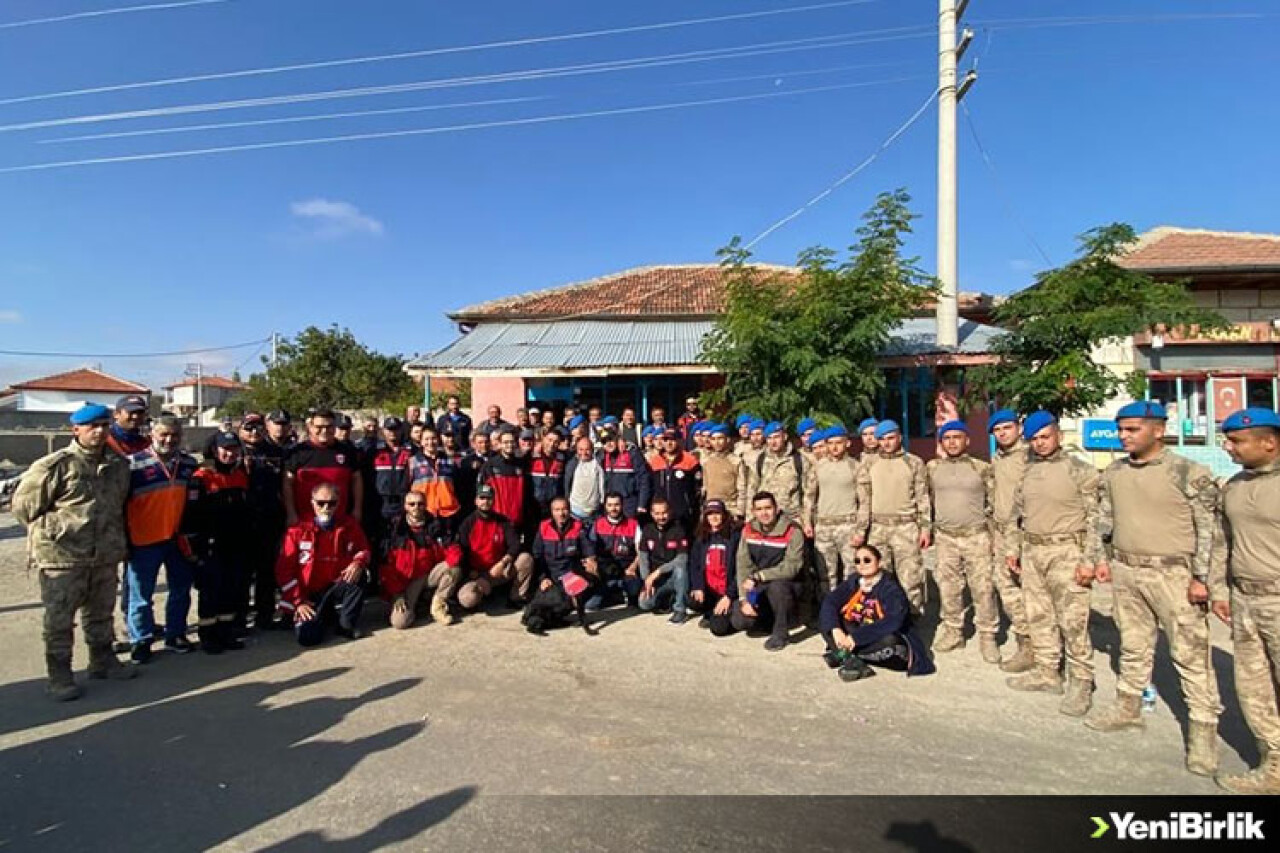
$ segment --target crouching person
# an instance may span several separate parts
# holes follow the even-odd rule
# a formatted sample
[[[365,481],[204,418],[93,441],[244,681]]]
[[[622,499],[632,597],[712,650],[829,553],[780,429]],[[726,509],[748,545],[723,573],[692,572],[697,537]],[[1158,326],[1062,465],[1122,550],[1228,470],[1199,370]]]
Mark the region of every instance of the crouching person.
[[[248,567],[250,556],[250,533],[253,527],[252,512],[248,502],[249,478],[241,463],[242,445],[235,433],[221,432],[214,436],[210,464],[196,471],[183,521],[184,540],[188,543],[188,554],[194,566],[195,585],[198,592],[197,616],[201,650],[209,654],[241,649],[245,646],[237,635],[237,617],[242,603],[247,601]]]
[[[698,626],[707,628],[716,636],[723,636],[733,633],[731,614],[738,595],[736,571],[736,562],[739,537],[724,501],[713,499],[706,503],[691,548],[689,560],[690,594],[693,607],[703,614]]]
[[[525,611],[523,622],[531,633],[562,624],[567,612],[565,604],[577,615],[579,625],[589,633],[594,633],[586,623],[585,600],[599,594],[601,587],[597,564],[584,522],[572,516],[568,498],[556,497],[550,503],[551,517],[540,524],[533,546],[533,556],[539,575],[538,592]]]
[[[880,550],[870,544],[857,547],[854,558],[854,572],[824,598],[820,610],[820,628],[828,649],[823,658],[829,667],[838,669],[840,678],[845,681],[855,681],[875,674],[871,666],[905,672],[909,675],[924,675],[936,671],[923,644],[912,629],[910,605],[906,593],[896,578],[882,570]]]
[[[494,510],[495,494],[492,486],[484,484],[478,487],[475,499],[475,511],[462,522],[457,533],[457,540],[463,552],[464,581],[458,591],[458,602],[464,609],[473,610],[480,607],[486,597],[498,587],[508,586],[507,605],[514,609],[522,608],[529,600],[533,583],[534,561],[531,555],[520,551],[520,536],[513,522]]]
[[[732,628],[739,631],[770,630],[770,635],[763,646],[769,651],[779,651],[787,645],[796,603],[803,588],[802,576],[805,542],[802,530],[781,514],[774,495],[768,492],[759,492],[753,496],[751,504],[753,519],[743,530],[739,543],[736,567],[740,579],[738,602],[731,615]]]
[[[594,520],[589,527],[590,544],[597,566],[601,588],[600,592],[587,600],[586,609],[590,611],[620,603],[635,604],[642,585],[639,573],[640,561],[639,557],[642,528],[637,519],[624,514],[625,498],[619,491],[606,494],[603,513]]]
[[[361,584],[367,573],[371,558],[368,543],[358,521],[348,515],[338,516],[339,491],[336,486],[323,481],[312,489],[311,500],[314,517],[290,527],[286,534],[276,568],[277,582],[282,593],[281,609],[292,613],[298,643],[304,646],[315,646],[322,642],[328,626],[336,622],[335,633],[351,640],[361,636],[357,626],[364,601],[364,590]]]
[[[418,604],[428,590],[433,591],[430,608],[431,618],[443,625],[454,624],[447,604],[461,577],[462,549],[448,538],[447,530],[427,512],[427,497],[419,492],[411,492],[403,497],[403,515],[392,522],[379,577],[383,595],[391,602],[390,623],[393,628],[406,629],[414,624]]]
[[[664,497],[653,498],[650,509],[651,520],[642,530],[639,558],[639,570],[643,583],[637,602],[640,609],[649,612],[671,609],[670,623],[679,625],[688,620],[687,609],[689,589],[689,576],[688,563],[689,541],[684,526],[671,518],[670,505]]]

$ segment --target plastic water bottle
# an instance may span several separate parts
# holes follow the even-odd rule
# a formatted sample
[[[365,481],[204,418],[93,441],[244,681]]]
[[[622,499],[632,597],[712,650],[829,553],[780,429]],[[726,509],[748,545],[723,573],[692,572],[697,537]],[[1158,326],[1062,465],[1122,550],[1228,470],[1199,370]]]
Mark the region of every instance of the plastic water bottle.
[[[1154,713],[1156,709],[1158,697],[1158,693],[1156,688],[1153,684],[1149,684],[1143,691],[1141,695],[1141,709],[1143,713]]]

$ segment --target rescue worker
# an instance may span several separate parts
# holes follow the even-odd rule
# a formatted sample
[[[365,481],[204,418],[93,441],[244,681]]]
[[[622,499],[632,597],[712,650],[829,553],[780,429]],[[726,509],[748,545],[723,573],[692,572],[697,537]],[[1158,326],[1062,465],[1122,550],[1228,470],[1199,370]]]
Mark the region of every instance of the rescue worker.
[[[43,612],[43,629],[48,695],[56,701],[70,701],[82,694],[72,675],[75,618],[79,612],[89,655],[88,677],[126,679],[137,675],[136,667],[124,667],[113,652],[112,610],[117,588],[117,565],[126,555],[124,507],[130,480],[129,463],[106,446],[112,413],[102,405],[85,405],[69,416],[73,440],[69,445],[34,462],[21,479],[12,497],[11,514],[27,529],[28,563],[38,571]]]
[[[341,513],[342,492],[334,483],[322,481],[312,487],[307,518],[290,527],[285,536],[277,564],[277,580],[282,593],[281,608],[292,614],[297,642],[306,647],[320,645],[331,625],[339,636],[354,640],[362,636],[358,623],[365,597],[363,581],[373,558],[358,520]]]
[[[641,533],[639,559],[639,573],[643,585],[638,594],[637,604],[642,611],[653,612],[671,608],[670,624],[678,625],[686,622],[689,587],[688,564],[689,539],[686,529],[680,521],[672,515],[668,500],[656,496],[650,506],[650,519],[643,527]]]
[[[422,494],[427,498],[427,513],[447,524],[454,524],[461,507],[455,487],[455,474],[451,460],[440,445],[438,433],[432,428],[425,428],[422,435],[422,447],[411,459],[407,470],[408,490]]]
[[[449,432],[454,435],[459,447],[469,447],[473,428],[471,417],[461,410],[460,398],[456,395],[449,395],[446,401],[446,411],[439,416],[436,423],[437,431],[441,433]]]
[[[390,625],[399,630],[410,628],[416,620],[418,604],[427,592],[431,592],[430,615],[436,623],[447,626],[455,622],[447,605],[461,577],[463,556],[461,547],[451,540],[447,526],[432,518],[427,509],[426,496],[411,491],[402,498],[403,514],[391,520],[384,556],[379,574],[382,594],[391,604]]]
[[[734,632],[731,617],[738,595],[736,564],[740,533],[725,502],[717,499],[710,499],[704,504],[702,517],[690,547],[689,564],[690,598],[693,608],[702,614],[698,627],[706,628],[715,636],[725,636]]]
[[[726,424],[713,424],[710,431],[710,446],[700,461],[703,471],[703,501],[719,501],[732,508],[734,513],[740,513],[742,509],[738,487],[741,474],[741,459],[729,449],[730,431]]]
[[[539,509],[538,518],[544,519],[550,516],[550,501],[564,494],[565,457],[558,449],[559,436],[554,430],[549,430],[543,434],[531,460],[529,469],[534,499]]]
[[[476,428],[476,432],[489,436],[491,444],[495,439],[495,434],[508,431],[511,425],[501,417],[502,413],[501,407],[497,405],[490,405],[487,409],[487,419]]]
[[[284,410],[276,410],[268,414],[266,421],[267,440],[275,447],[285,452],[291,449],[295,442],[290,414]]]
[[[588,528],[591,554],[595,557],[602,588],[599,594],[586,601],[586,610],[594,610],[617,603],[625,602],[635,606],[641,586],[639,553],[641,538],[641,526],[636,518],[625,513],[624,496],[617,492],[610,492],[605,496],[604,511]]]
[[[1280,622],[1280,416],[1268,409],[1248,408],[1225,418],[1222,427],[1229,455],[1243,470],[1232,477],[1222,489],[1221,510],[1229,544],[1229,564],[1224,568],[1218,560],[1210,586],[1213,612],[1231,627],[1234,649],[1235,687],[1245,720],[1258,743],[1261,761],[1258,767],[1244,774],[1220,776],[1216,780],[1223,789],[1240,794],[1280,794]]]
[[[130,546],[122,598],[133,660],[138,663],[150,662],[155,629],[152,602],[160,568],[164,566],[168,591],[165,610],[164,643],[166,648],[178,654],[188,654],[194,647],[185,637],[194,573],[188,542],[179,533],[193,478],[199,466],[198,459],[180,450],[183,431],[181,421],[171,416],[161,416],[153,426],[151,447],[129,457],[130,481],[126,512]]]
[[[1004,557],[1008,535],[1018,520],[1013,516],[1013,495],[1027,465],[1029,450],[1021,438],[1021,431],[1017,413],[1003,408],[993,413],[989,420],[989,429],[997,447],[991,462],[993,473],[992,509],[993,578],[1000,601],[1010,621],[1010,631],[1016,643],[1016,651],[1000,664],[1001,671],[1013,674],[1025,672],[1033,668],[1034,659],[1020,579],[1009,568]]]
[[[458,593],[459,604],[468,611],[478,608],[486,597],[497,587],[509,585],[507,600],[509,608],[519,609],[526,604],[531,594],[535,564],[531,555],[521,550],[520,535],[511,521],[495,511],[495,491],[491,485],[478,486],[474,505],[476,510],[463,521],[457,532],[457,541],[463,551],[463,572]]]
[[[374,448],[367,468],[371,473],[370,491],[374,499],[371,503],[372,517],[365,517],[366,533],[375,555],[380,551],[393,519],[401,513],[404,497],[412,484],[414,461],[414,453],[402,444],[401,439],[403,424],[399,418],[387,417],[382,424],[382,439]]]
[[[690,396],[685,399],[685,411],[677,420],[676,428],[680,433],[685,451],[692,451],[696,446],[692,428],[703,420],[697,396]]]
[[[939,591],[941,628],[934,640],[933,651],[943,653],[964,648],[966,642],[964,630],[965,615],[964,594],[967,587],[972,604],[982,658],[986,663],[999,664],[1001,658],[996,636],[999,625],[999,616],[992,573],[993,556],[990,528],[994,479],[991,465],[970,455],[968,429],[964,421],[954,420],[941,425],[937,432],[942,455],[926,464],[926,476],[933,513],[932,526],[936,562],[934,572]]]
[[[335,441],[344,444],[350,444],[354,449],[354,444],[351,439],[353,424],[352,420],[349,415],[343,414],[337,414],[335,420]]]
[[[862,447],[861,452],[857,458],[860,463],[875,455],[878,445],[878,441],[876,437],[876,431],[880,422],[874,418],[866,418],[858,425],[858,433]]]
[[[248,578],[245,570],[252,542],[252,510],[249,501],[249,477],[241,461],[242,447],[237,436],[230,432],[218,432],[215,437],[212,462],[195,472],[192,483],[195,494],[184,513],[183,530],[189,541],[193,559],[195,585],[199,594],[197,604],[198,632],[202,651],[212,654],[245,648],[238,635],[244,626],[238,620],[248,601]]]
[[[804,509],[804,484],[808,469],[808,463],[792,446],[785,426],[779,422],[771,422],[765,429],[766,443],[765,452],[757,455],[751,463],[744,465],[747,475],[747,482],[739,485],[740,507],[744,518],[747,512],[746,496],[768,491],[774,496],[780,510],[789,521],[799,525],[802,521]]]
[[[682,448],[679,434],[675,429],[666,429],[660,440],[661,453],[649,460],[651,476],[651,501],[661,498],[666,501],[672,518],[683,524],[696,517],[698,510],[698,500],[702,484],[702,470],[696,459]]]
[[[150,438],[142,431],[147,422],[148,407],[146,398],[139,395],[125,395],[118,400],[115,407],[114,418],[107,440],[108,447],[120,455],[127,458],[150,447]]]
[[[455,472],[455,487],[462,513],[467,513],[474,506],[479,474],[489,456],[490,445],[488,436],[480,433],[472,433],[469,450],[464,455]]]
[[[587,529],[583,522],[570,514],[569,498],[559,496],[551,502],[551,517],[541,522],[533,544],[532,552],[539,579],[539,589],[544,591],[555,585],[560,587],[571,602],[577,614],[580,626],[589,634],[595,634],[586,621],[585,600],[600,594],[599,576],[596,561],[591,555]],[[526,621],[526,626],[531,633],[540,633],[543,625]]]
[[[731,615],[731,624],[735,631],[748,631],[768,627],[770,634],[763,647],[769,651],[782,650],[788,643],[795,602],[801,593],[805,546],[803,532],[782,514],[773,495],[766,492],[754,495],[752,501],[752,520],[741,532],[736,562],[739,589],[737,603]]]
[[[1006,682],[1015,690],[1064,693],[1059,667],[1065,649],[1068,685],[1059,710],[1069,716],[1084,716],[1091,707],[1094,684],[1093,650],[1088,633],[1090,590],[1102,555],[1097,523],[1099,474],[1092,465],[1067,455],[1062,448],[1061,433],[1055,416],[1042,410],[1026,417],[1022,433],[1032,450],[1023,478],[1015,490],[1013,514],[1018,523],[1007,538],[1006,558],[1009,568],[1020,575],[1036,667]]]
[[[281,495],[283,483],[284,449],[266,437],[266,421],[259,413],[247,413],[242,421],[240,434],[243,451],[243,463],[248,479],[249,520],[245,570],[252,583],[254,624],[259,631],[275,628],[276,599],[275,563],[285,529],[285,515]]]
[[[605,493],[615,492],[622,496],[624,513],[629,517],[634,517],[649,504],[651,484],[648,467],[640,451],[633,445],[626,442],[617,431],[607,430],[602,434],[603,444],[600,459],[604,474]]]
[[[531,483],[525,463],[516,454],[517,437],[512,431],[503,431],[498,438],[498,452],[490,457],[481,468],[477,480],[477,486],[489,485],[494,493],[494,511],[515,525],[516,529],[524,533],[527,527],[536,524],[531,507],[533,502]]]
[[[1210,470],[1164,448],[1167,414],[1162,404],[1141,400],[1118,409],[1116,425],[1127,456],[1109,465],[1099,480],[1098,538],[1110,544],[1110,559],[1099,561],[1096,581],[1113,585],[1113,614],[1120,637],[1120,665],[1115,704],[1085,719],[1088,728],[1106,732],[1143,727],[1141,696],[1152,676],[1158,630],[1164,631],[1188,708],[1186,768],[1197,775],[1214,775],[1218,766],[1217,728],[1221,707],[1212,661],[1208,617],[1209,585],[1214,546],[1224,547],[1216,514],[1219,494]]]
[[[312,507],[311,494],[315,486],[322,482],[330,483],[337,488],[339,496],[338,515],[351,515],[359,524],[363,513],[363,493],[364,485],[356,452],[350,444],[336,441],[336,417],[330,409],[321,408],[314,411],[308,419],[308,440],[300,443],[291,449],[285,461],[285,485],[283,492],[287,520],[291,526],[310,517]]]
[[[813,539],[819,598],[824,597],[852,572],[855,549],[853,542],[857,527],[857,485],[859,464],[848,455],[848,430],[842,425],[836,425],[822,431],[828,454],[806,469],[803,526],[806,537]]]
[[[922,613],[926,598],[926,582],[922,553],[931,543],[932,511],[924,463],[919,457],[904,451],[901,429],[895,421],[885,420],[877,423],[874,434],[874,450],[863,454],[858,477],[858,516],[853,544],[860,545],[865,541],[877,546],[883,555],[886,570],[894,574],[906,592],[916,617]]]

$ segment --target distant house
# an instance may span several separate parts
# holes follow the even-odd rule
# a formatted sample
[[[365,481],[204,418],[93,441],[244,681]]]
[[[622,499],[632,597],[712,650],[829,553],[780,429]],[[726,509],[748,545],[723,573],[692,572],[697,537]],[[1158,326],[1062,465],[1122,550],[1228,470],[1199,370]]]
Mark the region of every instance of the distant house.
[[[245,390],[247,386],[228,378],[211,375],[198,379],[190,378],[165,386],[165,409],[181,417],[194,420],[198,426],[217,424],[217,411],[229,400]]]
[[[95,369],[83,368],[17,383],[0,393],[0,408],[20,411],[43,412],[72,412],[88,402],[113,407],[120,397],[126,395],[139,395],[149,398],[150,390],[142,385],[115,377]]]

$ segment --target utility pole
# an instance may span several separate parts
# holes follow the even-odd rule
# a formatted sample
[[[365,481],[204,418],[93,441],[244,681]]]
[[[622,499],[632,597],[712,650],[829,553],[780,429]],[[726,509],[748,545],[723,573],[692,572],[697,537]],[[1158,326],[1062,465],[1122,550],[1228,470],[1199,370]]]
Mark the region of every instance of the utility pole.
[[[937,275],[941,290],[937,303],[937,342],[939,346],[952,348],[958,345],[958,294],[956,105],[977,78],[976,71],[969,71],[963,83],[957,85],[957,65],[975,34],[966,28],[958,41],[956,30],[970,0],[939,0],[939,89],[937,228]]]
[[[279,336],[277,332],[273,331],[271,335],[271,369],[276,369],[278,362],[278,344]]]
[[[195,389],[196,411],[196,415],[195,426],[202,426],[203,412],[203,364],[198,363],[188,364],[186,371],[186,375],[194,377],[196,381]]]

